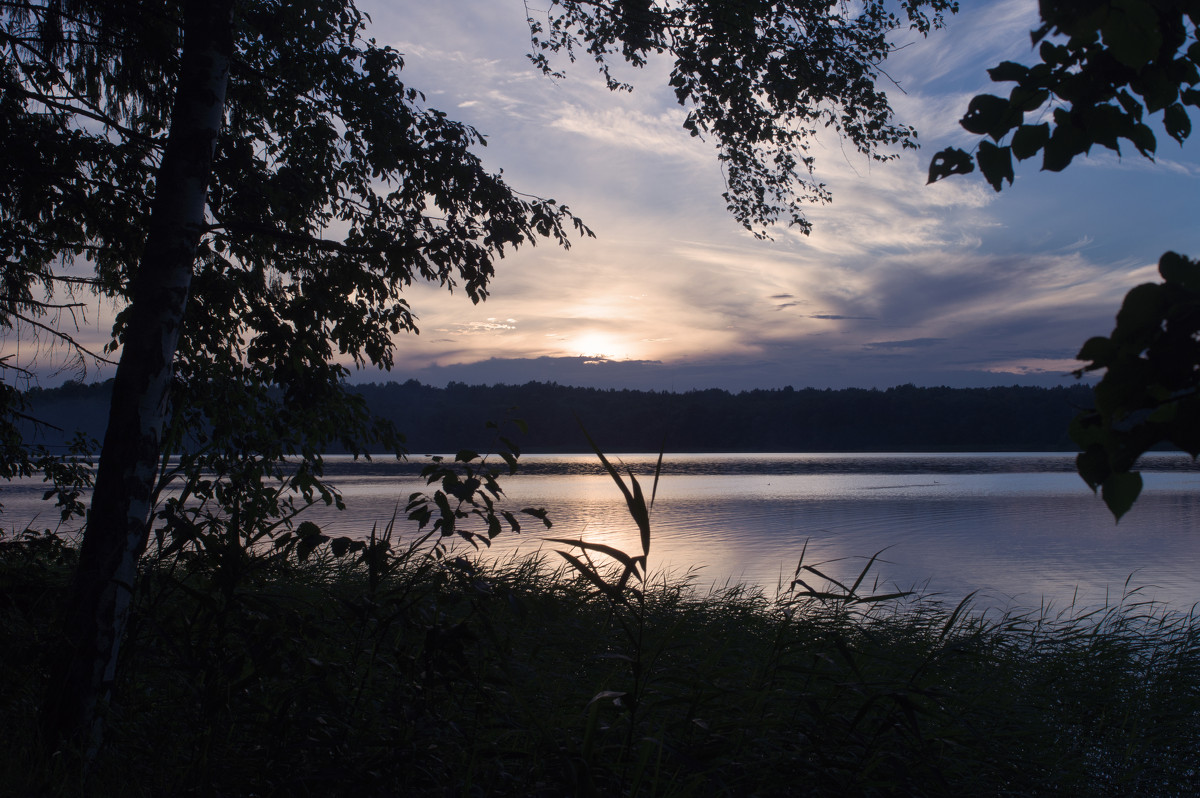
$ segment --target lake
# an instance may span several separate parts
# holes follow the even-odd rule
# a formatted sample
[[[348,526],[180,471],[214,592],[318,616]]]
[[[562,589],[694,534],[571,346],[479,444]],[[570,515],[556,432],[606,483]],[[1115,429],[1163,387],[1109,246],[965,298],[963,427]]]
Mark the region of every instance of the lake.
[[[883,551],[866,583],[884,590],[915,588],[954,601],[977,589],[976,606],[1092,606],[1121,597],[1127,581],[1143,595],[1185,610],[1200,600],[1200,472],[1187,455],[1148,454],[1141,465],[1147,486],[1133,510],[1118,524],[1074,472],[1074,455],[1057,453],[973,454],[667,454],[652,517],[651,571],[680,575],[692,570],[699,588],[734,580],[762,585],[770,593],[791,575],[806,545],[805,561],[836,577],[853,579],[872,555]],[[592,455],[524,455],[520,474],[502,480],[509,508],[544,507],[555,525],[549,532],[531,517],[520,535],[503,535],[494,541],[488,556],[504,557],[554,549],[543,537],[581,538],[638,553],[638,535],[616,487]],[[326,473],[346,498],[347,512],[316,508],[307,516],[332,533],[366,537],[373,523],[383,525],[422,483],[417,476],[421,462],[359,461],[331,456]],[[37,512],[35,485],[5,487],[4,526],[22,523]],[[648,494],[656,455],[622,455],[619,459],[639,476]],[[397,525],[404,536],[412,534],[412,525],[404,521]]]
[[[652,517],[651,570],[682,574],[694,568],[699,587],[742,580],[773,590],[791,575],[806,544],[805,561],[839,578],[855,577],[873,554],[884,552],[872,572],[882,588],[921,589],[955,601],[973,590],[980,591],[977,603],[989,606],[1094,605],[1122,595],[1127,582],[1143,594],[1185,609],[1200,599],[1200,473],[1187,455],[1157,454],[1144,458],[1145,491],[1132,511],[1118,524],[1074,472],[1074,455],[1057,453],[974,454],[667,454]],[[640,541],[619,492],[592,455],[525,455],[521,473],[503,482],[510,507],[546,507],[555,526],[548,532],[532,518],[519,536],[504,535],[493,542],[491,557],[555,548],[540,539],[548,535],[600,542],[637,554]],[[328,467],[354,514],[321,513],[313,519],[342,534],[361,534],[371,521],[390,518],[396,504],[417,488],[412,464],[351,462],[334,458]],[[620,456],[649,492],[656,455]]]

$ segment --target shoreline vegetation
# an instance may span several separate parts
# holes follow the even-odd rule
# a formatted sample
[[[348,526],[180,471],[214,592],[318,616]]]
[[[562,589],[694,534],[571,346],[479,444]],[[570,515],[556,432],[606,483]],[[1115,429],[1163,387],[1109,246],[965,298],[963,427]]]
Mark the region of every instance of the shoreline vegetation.
[[[579,571],[543,559],[485,563],[462,557],[428,558],[387,530],[359,557],[336,558],[323,546],[306,558],[251,553],[224,563],[196,556],[147,557],[105,743],[85,784],[76,755],[37,751],[36,706],[45,688],[42,663],[76,552],[54,536],[8,536],[0,542],[0,645],[4,649],[0,720],[9,732],[0,779],[12,795],[645,795],[1178,795],[1194,788],[1200,739],[1200,619],[1139,600],[1135,591],[1113,606],[1088,612],[981,613],[910,595],[876,600],[859,585],[816,584],[812,575],[772,596],[735,584],[699,594],[687,574],[634,579],[641,600],[621,604]],[[610,585],[620,574],[600,569]]]
[[[365,400],[369,411],[405,432],[408,452],[455,451],[465,445],[483,450],[493,445],[490,435],[464,441],[472,432],[485,430],[487,422],[513,417],[535,422],[520,439],[524,453],[562,453],[586,450],[575,418],[581,419],[609,451],[656,452],[663,447],[674,452],[741,452],[1078,451],[1067,432],[1074,415],[1094,402],[1089,384],[1052,388],[1022,386],[969,388],[898,386],[884,390],[787,388],[733,393],[720,389],[680,392],[582,388],[534,381],[523,385],[468,385],[456,382],[440,389],[410,380],[403,383],[367,384],[350,387]],[[53,448],[69,444],[76,429],[93,439],[102,439],[112,381],[92,384],[68,383],[57,388],[28,390],[29,414],[51,426],[26,425],[26,440]]]
[[[803,559],[773,593],[732,583],[701,593],[692,574],[654,573],[650,519],[661,458],[648,497],[631,473],[628,481],[597,451],[642,535],[640,554],[573,538],[548,538],[562,556],[487,562],[445,550],[437,525],[408,532],[397,516],[356,547],[303,534],[267,546],[245,545],[235,529],[196,548],[152,543],[143,565],[103,745],[94,759],[71,749],[39,750],[36,720],[59,607],[78,552],[53,533],[0,533],[0,721],[9,732],[0,779],[8,794],[61,796],[254,795],[774,796],[1173,795],[1190,793],[1200,772],[1200,617],[1142,599],[1135,588],[1106,608],[991,612],[906,592],[874,593],[870,561],[854,581],[837,582]],[[429,501],[409,503],[409,519],[429,521]]]

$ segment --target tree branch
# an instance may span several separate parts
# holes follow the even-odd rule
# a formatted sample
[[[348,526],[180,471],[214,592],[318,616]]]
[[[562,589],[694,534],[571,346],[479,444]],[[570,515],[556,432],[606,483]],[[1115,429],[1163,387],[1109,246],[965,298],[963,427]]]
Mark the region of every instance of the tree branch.
[[[48,333],[64,342],[71,348],[97,362],[115,365],[116,361],[94,352],[78,342],[69,334],[37,321],[23,314],[13,313],[12,318]]]
[[[206,226],[205,231],[212,233],[223,231],[233,233],[259,235],[287,242],[313,247],[321,250],[356,256],[365,256],[377,254],[377,250],[365,248],[351,247],[337,241],[275,228],[268,225],[240,222],[233,222]]]

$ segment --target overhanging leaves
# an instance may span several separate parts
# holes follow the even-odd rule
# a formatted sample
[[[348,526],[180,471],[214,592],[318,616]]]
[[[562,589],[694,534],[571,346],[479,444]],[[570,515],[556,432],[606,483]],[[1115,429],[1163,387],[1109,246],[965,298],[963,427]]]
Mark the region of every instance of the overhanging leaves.
[[[949,147],[936,154],[931,161],[929,172],[928,183],[932,183],[945,177],[957,174],[967,174],[975,170],[975,163],[970,153],[957,148]]]
[[[1140,493],[1143,486],[1142,476],[1136,472],[1114,473],[1102,483],[1101,490],[1103,500],[1117,521],[1130,510]]]
[[[761,238],[769,226],[782,222],[809,231],[802,207],[809,202],[829,202],[828,189],[812,176],[815,162],[810,150],[816,130],[827,127],[869,158],[884,161],[895,157],[889,147],[915,148],[915,130],[896,121],[879,80],[883,63],[894,49],[893,34],[907,26],[923,34],[942,23],[942,14],[958,10],[954,0],[868,0],[850,10],[840,4],[797,0],[728,3],[691,0],[677,3],[555,0],[545,14],[529,18],[534,64],[548,74],[562,77],[551,61],[557,53],[572,61],[582,52],[594,59],[611,90],[631,90],[632,86],[614,77],[610,62],[614,58],[642,68],[654,54],[671,60],[670,85],[686,115],[684,129],[715,144],[726,181],[725,201],[736,220]]]
[[[1088,339],[1078,356],[1087,363],[1076,373],[1104,369],[1104,375],[1094,390],[1095,408],[1079,413],[1071,424],[1070,436],[1084,450],[1077,458],[1078,473],[1094,490],[1099,488],[1106,504],[1118,519],[1130,509],[1143,488],[1141,478],[1133,469],[1139,456],[1162,443],[1174,445],[1195,457],[1200,451],[1200,263],[1170,251],[1160,258],[1159,270],[1164,282],[1139,285],[1127,293],[1110,336]]]
[[[997,192],[1001,190],[1004,180],[1011,184],[1014,178],[1011,149],[1007,147],[998,147],[987,141],[981,141],[977,155],[977,159],[981,170],[991,185]]]
[[[1109,0],[1098,3],[1044,2],[1039,6],[1044,24],[1030,35],[1041,61],[1031,66],[1006,61],[987,71],[994,82],[1015,84],[1007,99],[988,93],[973,98],[961,123],[966,131],[991,138],[997,143],[1013,129],[1012,153],[1021,161],[1043,152],[1042,169],[1059,172],[1096,144],[1118,151],[1121,138],[1130,141],[1144,157],[1153,157],[1156,147],[1154,131],[1144,123],[1144,117],[1162,112],[1161,127],[1180,144],[1193,132],[1188,110],[1200,95],[1194,87],[1200,80],[1200,48],[1196,43],[1196,8],[1188,0]],[[1055,106],[1052,123],[1021,125],[1022,116],[1049,103]],[[931,182],[947,175],[966,173],[967,169],[946,169],[945,151],[936,156],[930,170]],[[998,191],[1002,167],[984,175]]]
[[[970,102],[967,113],[960,122],[963,128],[973,133],[990,136],[997,141],[1001,138],[1013,127],[1019,124],[1022,115],[1019,109],[1013,108],[1008,100],[992,95],[980,95],[973,98]]]

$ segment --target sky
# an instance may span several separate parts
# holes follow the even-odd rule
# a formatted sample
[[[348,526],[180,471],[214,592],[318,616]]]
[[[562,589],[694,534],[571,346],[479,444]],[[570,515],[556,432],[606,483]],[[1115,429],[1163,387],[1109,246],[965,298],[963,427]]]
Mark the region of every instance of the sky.
[[[483,159],[519,190],[565,202],[596,232],[596,240],[579,240],[568,252],[543,244],[500,261],[489,301],[474,307],[464,295],[426,287],[412,292],[421,335],[401,340],[394,376],[433,383],[550,380],[570,384],[661,389],[925,385],[1066,384],[1083,340],[1110,332],[1121,298],[1133,286],[1156,278],[1155,263],[1165,249],[1200,254],[1195,208],[1200,197],[1200,148],[1194,140],[1182,149],[1161,133],[1157,161],[1097,152],[1060,174],[1040,174],[1033,163],[1022,164],[1016,182],[998,195],[976,174],[925,185],[929,158],[946,145],[973,148],[975,139],[957,125],[971,96],[992,89],[985,69],[1003,60],[1034,61],[1028,33],[1037,23],[1035,0],[974,1],[929,39],[905,32],[886,69],[899,85],[888,93],[900,121],[917,127],[922,149],[878,165],[827,135],[818,144],[815,176],[833,190],[833,204],[811,207],[812,235],[775,227],[772,241],[757,241],[739,226],[724,207],[722,174],[712,145],[692,138],[680,126],[684,113],[667,86],[665,61],[622,73],[636,85],[630,95],[608,92],[587,60],[568,66],[563,80],[544,78],[529,65],[525,4],[516,0],[447,0],[433,3],[367,3],[374,37],[405,54],[407,79],[438,108],[489,136]]]
[[[1120,300],[1132,286],[1154,279],[1158,255],[1169,249],[1200,256],[1195,210],[1200,199],[1200,142],[1180,147],[1157,128],[1160,152],[1156,161],[1098,151],[1059,174],[1040,174],[1032,162],[1018,166],[1016,183],[997,195],[977,174],[925,185],[929,159],[945,145],[973,148],[976,139],[957,126],[971,96],[992,89],[985,69],[1003,60],[1034,61],[1027,32],[1037,24],[1036,0],[974,0],[929,39],[907,31],[895,40],[902,48],[886,63],[897,120],[917,127],[922,148],[887,164],[873,163],[829,134],[817,142],[815,178],[830,186],[833,203],[810,207],[811,236],[777,226],[770,241],[756,240],[724,208],[722,173],[712,145],[691,137],[680,127],[684,115],[667,84],[668,62],[619,73],[636,85],[632,94],[609,93],[587,59],[568,67],[566,79],[545,78],[527,61],[526,3],[521,0],[438,0],[422,2],[361,2],[372,18],[367,34],[405,54],[405,82],[425,93],[428,105],[475,127],[489,139],[479,155],[519,191],[564,202],[597,234],[565,251],[545,242],[501,259],[488,301],[474,306],[464,293],[418,284],[408,294],[421,334],[400,336],[393,372],[357,371],[354,381],[419,380],[430,384],[553,381],[563,384],[667,390],[946,385],[1070,384],[1075,354],[1087,337],[1109,334]],[[545,0],[527,0],[534,14]]]

